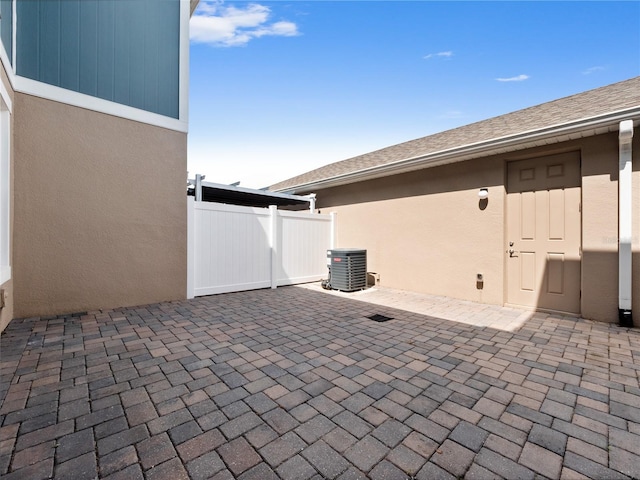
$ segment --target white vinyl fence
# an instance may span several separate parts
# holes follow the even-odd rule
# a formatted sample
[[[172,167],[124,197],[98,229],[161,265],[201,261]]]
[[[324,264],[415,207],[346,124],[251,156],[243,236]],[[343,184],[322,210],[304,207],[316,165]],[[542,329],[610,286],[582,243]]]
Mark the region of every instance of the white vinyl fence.
[[[188,265],[187,298],[206,295],[280,286],[315,281],[327,276],[326,251],[333,248],[334,228],[334,215],[317,214],[277,210],[275,206],[268,208],[255,208],[197,201],[188,196]]]

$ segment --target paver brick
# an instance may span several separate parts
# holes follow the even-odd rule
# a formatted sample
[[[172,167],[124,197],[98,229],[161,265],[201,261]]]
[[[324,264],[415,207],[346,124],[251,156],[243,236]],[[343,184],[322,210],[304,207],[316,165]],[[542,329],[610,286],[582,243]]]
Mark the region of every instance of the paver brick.
[[[362,390],[362,393],[371,398],[375,400],[379,400],[392,391],[393,391],[393,387],[385,383],[378,381],[374,381]]]
[[[511,403],[507,408],[507,412],[511,414],[525,419],[531,422],[536,423],[547,426],[551,426],[553,419],[551,416],[532,409],[528,407],[521,405],[517,403]]]
[[[189,476],[183,465],[178,458],[174,458],[163,463],[148,470],[145,475],[147,480],[189,480]]]
[[[489,433],[481,428],[462,420],[454,429],[449,437],[450,439],[471,450],[477,452],[481,449]]]
[[[97,448],[99,455],[104,455],[123,447],[137,443],[149,437],[148,431],[145,425],[140,425],[130,429],[124,430],[111,436],[105,437],[97,441]]]
[[[474,452],[450,440],[446,440],[436,451],[432,456],[430,460],[448,472],[457,477],[462,477],[473,461],[474,456]]]
[[[94,427],[93,428],[95,439],[98,440],[122,431],[128,429],[129,426],[127,420],[124,416],[122,416],[99,424]]]
[[[138,464],[134,464],[124,469],[102,478],[106,480],[145,480],[141,469]]]
[[[177,446],[177,451],[184,462],[188,462],[193,459],[198,457],[213,450],[226,441],[224,437],[217,429],[213,429],[192,438]]]
[[[627,450],[616,447],[611,447],[609,451],[609,467],[635,479],[640,477],[640,456],[637,451],[633,453]],[[592,455],[591,459],[594,459]]]
[[[396,478],[406,478],[406,473],[404,472],[391,462],[383,460],[375,466],[369,474],[369,478],[373,480],[384,480]]]
[[[331,419],[337,425],[341,427],[359,439],[371,432],[372,426],[358,416],[348,411],[344,411]]]
[[[366,436],[351,447],[344,454],[345,458],[351,462],[354,466],[363,471],[367,472],[387,454],[389,450],[389,448],[371,436]]]
[[[591,460],[601,464],[607,466],[609,462],[609,453],[615,447],[610,447],[609,450],[601,449],[576,438],[569,438],[567,444],[566,450],[567,450],[590,459]]]
[[[300,455],[296,455],[288,460],[278,467],[276,471],[279,477],[284,480],[306,480],[312,477],[317,473],[314,467],[310,464]]]
[[[552,426],[553,430],[559,431],[571,437],[575,437],[595,446],[606,449],[608,444],[606,436],[593,432],[593,431],[574,424],[563,421],[559,419],[555,419]]]
[[[211,451],[194,459],[186,464],[186,468],[192,480],[202,480],[207,479],[226,468],[224,463],[216,451]]]
[[[522,446],[508,440],[495,434],[489,434],[483,446],[514,461],[517,461],[522,450]]]
[[[243,438],[241,437],[223,444],[219,447],[218,452],[231,472],[235,475],[239,475],[245,471],[261,462],[261,458],[249,443]]]
[[[124,469],[134,464],[138,464],[139,460],[134,446],[128,446],[115,451],[100,458],[100,478],[105,477],[113,473]]]
[[[268,425],[263,423],[245,434],[244,437],[256,448],[260,448],[267,444],[278,437],[278,433],[274,430]]]
[[[534,424],[528,436],[528,441],[553,452],[559,455],[564,455],[567,444],[567,435],[556,430],[538,424]]]
[[[184,408],[169,413],[152,420],[147,423],[148,428],[151,435],[156,435],[182,424],[194,420],[188,409]]]
[[[73,420],[67,420],[67,421],[53,425],[22,435],[18,436],[15,446],[15,450],[16,452],[29,447],[37,445],[44,442],[62,437],[69,434],[73,431]]]
[[[323,415],[317,415],[296,428],[295,431],[303,440],[309,444],[313,443],[331,431],[336,428],[336,424]]]
[[[347,431],[340,427],[336,427],[328,433],[321,438],[330,446],[335,450],[342,453],[343,452],[355,443],[357,442],[357,438],[352,435]]]
[[[259,451],[262,456],[272,467],[276,467],[285,461],[303,451],[307,445],[299,436],[292,432],[289,432],[282,436],[277,438],[259,450]]]
[[[331,479],[335,478],[346,470],[350,466],[346,459],[323,441],[319,440],[302,451],[301,455],[320,472],[323,477]]]
[[[79,480],[93,480],[98,477],[97,468],[96,455],[94,451],[92,451],[76,457],[75,457],[60,464],[55,467],[55,474],[56,478],[71,478]]]
[[[424,464],[428,457],[426,457],[415,452],[417,451],[409,448],[403,444],[396,447],[388,454],[386,458],[399,468],[404,473],[409,476],[414,476]]]
[[[560,474],[563,462],[563,457],[533,443],[527,442],[524,446],[520,456],[519,462],[520,464],[549,478],[558,478]]]
[[[237,476],[238,480],[278,480],[277,475],[273,471],[266,463],[262,462],[257,465],[244,473],[238,477]]]
[[[416,477],[417,480],[457,480],[457,477],[454,476],[434,463],[428,461],[418,473]]]
[[[572,452],[566,452],[564,459],[564,466],[588,477],[596,479],[624,480],[628,480],[626,474],[612,470],[602,465]]]
[[[160,434],[146,439],[140,442],[136,445],[141,464],[144,470],[147,470],[156,466],[176,456],[176,451],[167,433],[162,433]]]
[[[3,480],[13,480],[36,479],[47,479],[53,477],[54,462],[53,458],[49,458],[42,461],[20,469],[15,470],[3,476]]]
[[[142,424],[152,420],[158,417],[158,415],[152,403],[148,401],[136,404],[124,409],[129,425],[134,426]]]
[[[262,419],[274,429],[277,433],[281,435],[297,427],[299,423],[295,418],[281,408],[277,408],[272,410],[271,410],[262,416]]]
[[[55,450],[55,442],[51,440],[34,446],[27,448],[16,453],[11,464],[13,469],[20,469],[25,467],[42,461],[50,457],[53,457]]]
[[[392,448],[401,443],[404,438],[411,433],[411,428],[393,419],[389,419],[372,431],[372,435],[388,447]]]
[[[533,480],[535,477],[535,473],[526,467],[491,450],[484,448],[476,456],[474,461],[488,470],[499,475],[504,478],[511,479]]]

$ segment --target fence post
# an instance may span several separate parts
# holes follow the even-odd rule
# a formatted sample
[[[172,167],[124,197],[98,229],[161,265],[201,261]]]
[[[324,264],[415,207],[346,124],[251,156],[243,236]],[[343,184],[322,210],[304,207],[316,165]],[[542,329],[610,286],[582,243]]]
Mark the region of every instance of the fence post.
[[[316,194],[312,193],[307,196],[308,199],[309,197],[309,210],[311,214],[315,213],[316,198]]]
[[[195,199],[190,196],[187,199],[187,293],[187,299],[191,299],[195,297]]]
[[[205,175],[196,174],[195,181],[195,200],[199,202],[202,201],[202,180],[204,180],[205,176]]]
[[[280,258],[280,253],[278,250],[278,211],[276,205],[269,205],[270,221],[270,237],[271,259],[271,289],[277,289],[277,280],[278,262]]]

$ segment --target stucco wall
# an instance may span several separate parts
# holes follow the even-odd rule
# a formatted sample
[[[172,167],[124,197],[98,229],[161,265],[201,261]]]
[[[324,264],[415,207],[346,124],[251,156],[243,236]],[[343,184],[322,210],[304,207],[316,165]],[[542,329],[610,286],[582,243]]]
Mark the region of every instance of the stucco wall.
[[[368,252],[368,271],[380,273],[380,284],[384,286],[501,305],[507,300],[504,268],[506,246],[505,229],[505,166],[508,161],[569,151],[580,151],[582,162],[582,217],[581,312],[583,317],[608,322],[618,322],[618,138],[617,132],[609,134],[483,159],[317,191],[317,205],[324,213],[337,212],[337,246],[366,248]],[[637,127],[633,147],[634,169],[634,222],[633,311],[636,326],[640,326],[640,133]],[[489,186],[489,199],[485,211],[478,208],[478,189]],[[484,289],[476,289],[476,273],[484,274]]]
[[[618,165],[619,161],[617,132],[611,134],[585,139],[582,144],[583,250],[582,273],[582,315],[587,318],[614,323],[618,321]],[[633,302],[634,324],[640,327],[640,138],[637,126],[633,143],[633,229]]]
[[[618,318],[618,185],[618,142],[616,133],[587,139],[582,144],[582,220],[583,230],[582,289],[581,308],[583,316],[601,321],[616,322]]]
[[[18,93],[15,97],[14,108],[15,200],[13,272],[15,317],[65,313],[132,305],[183,298],[186,293],[186,134],[147,125]]]
[[[13,278],[8,281],[0,285],[0,290],[3,290],[5,294],[5,306],[0,311],[0,333],[4,330],[13,317],[14,310],[13,307],[14,302],[13,297]],[[11,143],[10,164],[10,228],[13,232],[13,220],[14,216],[13,211],[13,177],[14,165],[13,146]],[[0,80],[3,84],[13,104],[14,94],[2,63],[0,63]],[[13,130],[13,115],[11,118],[10,135]],[[10,250],[13,250],[13,242],[10,240]]]
[[[318,206],[324,213],[337,212],[337,246],[367,248],[368,270],[380,274],[380,284],[387,287],[448,296],[488,303],[501,304],[503,299],[503,276],[504,260],[503,249],[504,181],[503,162],[494,159],[455,164],[324,190],[318,193]],[[477,193],[481,187],[489,187],[487,207],[483,209]],[[484,283],[482,290],[477,288],[476,273],[483,273]]]

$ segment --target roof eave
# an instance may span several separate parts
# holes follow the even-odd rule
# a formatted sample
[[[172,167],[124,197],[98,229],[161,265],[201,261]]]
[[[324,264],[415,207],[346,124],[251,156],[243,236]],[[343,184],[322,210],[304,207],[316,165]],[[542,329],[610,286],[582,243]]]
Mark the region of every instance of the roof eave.
[[[461,146],[430,153],[335,176],[330,178],[284,188],[276,191],[285,191],[289,193],[299,193],[328,188],[417,170],[482,157],[577,139],[617,131],[620,121],[631,118],[637,123],[640,116],[640,106],[565,123]]]
[[[200,1],[201,0],[190,0],[190,15],[192,16]]]

